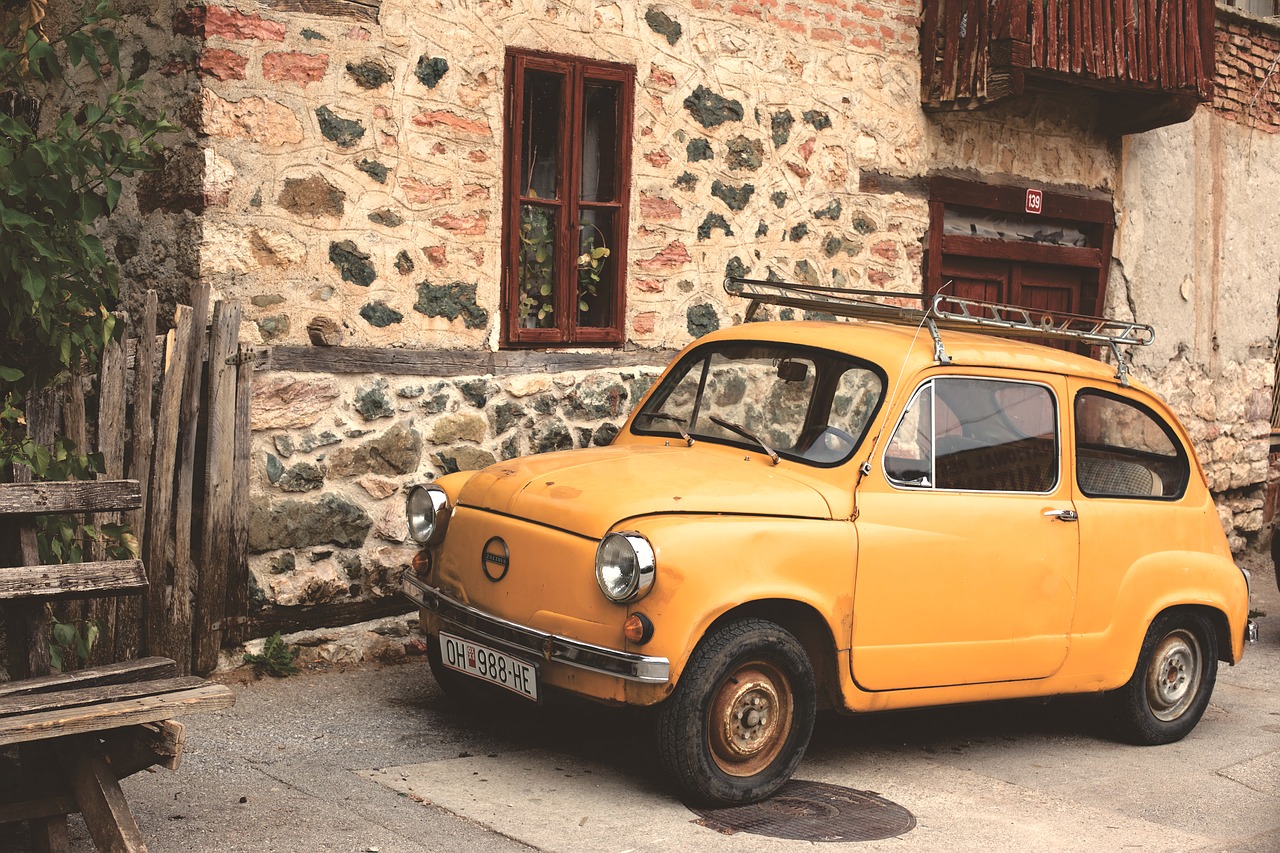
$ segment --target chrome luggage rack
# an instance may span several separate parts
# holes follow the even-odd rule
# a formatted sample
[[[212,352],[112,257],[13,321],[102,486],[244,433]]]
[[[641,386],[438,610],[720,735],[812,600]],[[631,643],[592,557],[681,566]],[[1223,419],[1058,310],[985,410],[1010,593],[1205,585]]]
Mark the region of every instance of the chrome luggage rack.
[[[935,357],[940,364],[951,364],[938,330],[945,328],[990,334],[995,336],[1067,341],[1109,347],[1117,364],[1116,378],[1123,386],[1128,384],[1129,367],[1120,346],[1150,346],[1156,334],[1152,326],[1140,323],[1000,304],[939,294],[931,298],[924,294],[833,287],[728,277],[723,281],[726,293],[751,300],[744,321],[750,322],[761,305],[788,307],[842,317],[927,327],[934,341]],[[879,301],[884,299],[907,300],[920,303],[920,307],[911,307]]]

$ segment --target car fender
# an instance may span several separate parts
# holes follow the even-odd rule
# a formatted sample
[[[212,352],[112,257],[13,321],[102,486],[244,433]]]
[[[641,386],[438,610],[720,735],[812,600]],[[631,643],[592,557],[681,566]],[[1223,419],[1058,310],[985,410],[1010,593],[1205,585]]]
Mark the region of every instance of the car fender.
[[[839,646],[847,646],[851,630],[856,532],[850,520],[759,516],[689,515],[662,515],[628,520],[616,528],[641,532],[654,547],[657,567],[654,585],[647,597],[628,605],[630,611],[644,613],[654,624],[653,638],[642,646],[628,644],[628,650],[670,658],[671,684],[675,684],[696,644],[716,621],[735,608],[755,602],[794,602],[816,610]]]
[[[1161,612],[1183,606],[1209,608],[1222,614],[1227,622],[1231,643],[1220,645],[1219,654],[1232,663],[1238,662],[1243,652],[1244,630],[1248,607],[1247,585],[1243,575],[1231,561],[1212,554],[1189,551],[1167,551],[1145,555],[1133,563],[1126,572],[1118,589],[1111,620],[1097,640],[1096,651],[1106,657],[1102,662],[1110,686],[1118,686],[1127,681],[1134,669],[1147,629]]]

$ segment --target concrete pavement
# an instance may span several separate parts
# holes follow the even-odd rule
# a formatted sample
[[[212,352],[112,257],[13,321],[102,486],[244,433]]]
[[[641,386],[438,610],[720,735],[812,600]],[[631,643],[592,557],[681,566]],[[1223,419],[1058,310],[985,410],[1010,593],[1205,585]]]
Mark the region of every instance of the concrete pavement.
[[[469,720],[441,696],[421,658],[407,664],[237,684],[238,704],[229,711],[190,717],[183,768],[135,775],[123,785],[153,851],[655,851],[790,851],[810,848],[810,843],[713,832],[663,789],[647,744],[645,715],[580,705],[496,720]],[[878,793],[914,813],[918,824],[910,833],[887,841],[823,845],[828,849],[919,851],[1195,850],[1264,853],[1280,852],[1280,596],[1270,575],[1255,576],[1255,608],[1261,612],[1262,637],[1238,668],[1221,670],[1211,706],[1200,726],[1181,743],[1155,748],[1133,748],[1111,741],[1090,698],[994,704],[860,717],[823,716],[797,777]],[[72,824],[77,849],[91,849],[82,825]],[[20,837],[0,838],[0,851],[19,849]]]

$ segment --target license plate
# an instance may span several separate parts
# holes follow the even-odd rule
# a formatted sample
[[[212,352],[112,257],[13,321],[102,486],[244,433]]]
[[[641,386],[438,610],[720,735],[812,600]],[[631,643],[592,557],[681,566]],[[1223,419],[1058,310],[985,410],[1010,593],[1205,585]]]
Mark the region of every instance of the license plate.
[[[505,653],[471,641],[442,632],[439,636],[443,664],[451,668],[503,687],[534,701],[538,701],[539,693],[536,666]]]

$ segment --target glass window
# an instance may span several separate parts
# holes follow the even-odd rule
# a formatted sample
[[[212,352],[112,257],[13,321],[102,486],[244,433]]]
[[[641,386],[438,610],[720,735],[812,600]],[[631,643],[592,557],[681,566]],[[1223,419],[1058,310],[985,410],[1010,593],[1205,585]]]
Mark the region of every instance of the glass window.
[[[504,342],[509,345],[568,344],[619,344],[624,340],[622,291],[630,177],[630,131],[634,68],[570,57],[510,51],[507,66],[507,108],[513,120],[507,136],[504,236]]]
[[[1141,404],[1098,391],[1082,391],[1075,400],[1076,474],[1081,492],[1090,497],[1175,498],[1182,495],[1189,480],[1190,470],[1189,458],[1170,427],[1152,411]]]
[[[694,438],[762,450],[765,446],[786,458],[826,467],[847,461],[856,449],[882,399],[884,376],[876,369],[849,356],[788,345],[761,343],[726,342],[697,348],[671,371],[635,418],[632,428],[635,433],[679,436],[681,429]]]
[[[1056,405],[1050,389],[1037,384],[966,378],[947,378],[930,381],[918,390],[888,443],[885,456],[885,472],[891,483],[905,487],[956,490],[1047,493],[1054,489],[1058,481],[1058,438]]]

